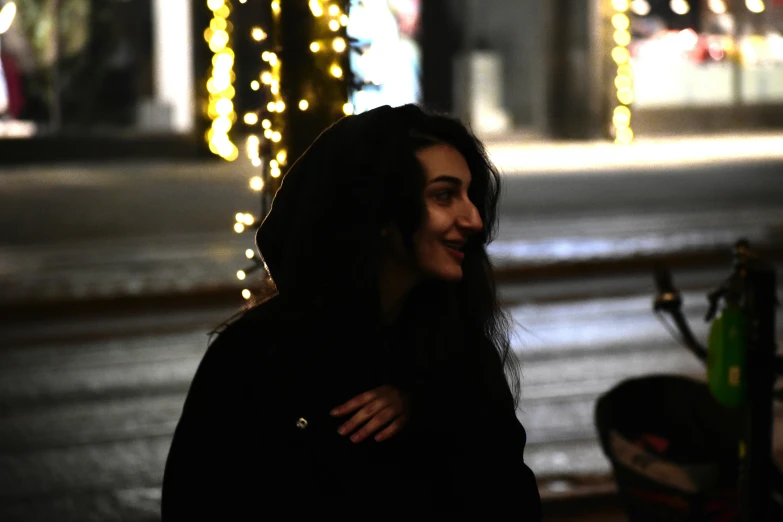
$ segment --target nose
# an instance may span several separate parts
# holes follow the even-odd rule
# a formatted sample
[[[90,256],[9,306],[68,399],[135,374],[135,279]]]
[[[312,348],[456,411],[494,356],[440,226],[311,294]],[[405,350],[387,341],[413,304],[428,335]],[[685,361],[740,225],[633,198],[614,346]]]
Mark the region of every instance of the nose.
[[[472,234],[480,232],[483,227],[483,223],[477,208],[472,202],[468,201],[459,216],[457,221],[458,227],[468,234]]]

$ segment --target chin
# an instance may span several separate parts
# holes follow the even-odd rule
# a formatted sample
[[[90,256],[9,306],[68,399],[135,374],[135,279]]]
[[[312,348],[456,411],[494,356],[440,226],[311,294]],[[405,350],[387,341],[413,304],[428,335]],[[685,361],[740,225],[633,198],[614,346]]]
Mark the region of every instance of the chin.
[[[458,282],[462,280],[463,276],[463,272],[461,267],[452,268],[435,270],[431,271],[431,277],[442,281],[451,282]]]

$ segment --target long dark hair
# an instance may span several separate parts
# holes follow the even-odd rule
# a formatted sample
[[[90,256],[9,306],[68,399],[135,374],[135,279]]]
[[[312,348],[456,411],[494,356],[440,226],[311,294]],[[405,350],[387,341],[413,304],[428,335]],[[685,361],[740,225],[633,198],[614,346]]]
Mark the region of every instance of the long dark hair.
[[[256,303],[264,303],[272,296],[300,314],[324,318],[330,325],[348,320],[357,339],[379,328],[380,308],[377,290],[379,257],[382,251],[381,228],[392,223],[398,226],[411,253],[413,234],[423,221],[424,170],[414,153],[435,144],[447,144],[463,154],[472,176],[468,194],[484,223],[483,231],[470,237],[466,246],[462,280],[457,283],[429,281],[416,288],[406,306],[413,330],[426,314],[427,332],[420,344],[427,344],[429,353],[420,358],[422,366],[463,356],[462,361],[490,358],[489,367],[498,362],[505,369],[506,379],[516,403],[520,392],[518,362],[509,344],[510,317],[499,305],[495,280],[486,247],[496,234],[501,179],[480,141],[459,121],[448,116],[426,112],[413,104],[395,108],[383,107],[341,120],[324,132],[288,172],[274,200],[271,210],[257,233],[256,243],[275,285],[258,296]]]

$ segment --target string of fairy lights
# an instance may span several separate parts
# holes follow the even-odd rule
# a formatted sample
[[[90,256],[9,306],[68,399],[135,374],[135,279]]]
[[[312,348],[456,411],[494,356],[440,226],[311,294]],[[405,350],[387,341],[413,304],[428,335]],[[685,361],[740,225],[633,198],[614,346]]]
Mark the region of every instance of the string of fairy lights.
[[[326,2],[319,0],[309,0],[308,5],[314,29],[309,46],[318,66],[334,80],[345,84],[344,100],[319,100],[313,95],[294,100],[285,100],[281,87],[281,74],[285,74],[280,53],[281,46],[280,21],[282,7],[280,0],[271,0],[270,5],[271,27],[268,32],[258,25],[251,28],[250,37],[260,52],[262,67],[249,86],[263,103],[257,108],[244,113],[241,119],[247,134],[244,140],[244,153],[253,169],[249,182],[250,189],[259,195],[261,202],[260,216],[266,215],[289,160],[286,139],[286,110],[310,111],[319,103],[340,103],[344,115],[353,114],[354,108],[348,100],[349,88],[361,88],[347,81],[353,77],[344,70],[344,54],[352,48],[345,34],[349,19],[349,2]],[[213,54],[211,74],[207,82],[209,97],[207,112],[212,124],[206,136],[210,151],[228,161],[236,161],[240,156],[239,149],[230,136],[245,134],[235,127],[237,115],[234,109],[235,83],[232,23],[228,20],[233,8],[228,0],[208,0],[207,5],[213,16],[204,36]],[[237,212],[233,228],[237,234],[254,231],[260,220],[250,212]],[[263,260],[249,247],[244,253],[251,265],[237,272],[235,277],[244,282],[253,271],[266,269]],[[249,288],[244,288],[241,295],[249,300],[254,294]],[[249,0],[239,0],[240,5]]]
[[[627,144],[633,141],[634,135],[631,125],[631,105],[634,99],[633,82],[633,70],[630,61],[631,56],[628,47],[631,43],[630,20],[628,13],[632,3],[628,0],[611,0],[613,12],[611,19],[614,45],[611,52],[612,59],[616,66],[614,81],[615,102],[612,114],[611,132],[616,143]]]
[[[211,152],[220,156],[228,161],[235,161],[239,156],[239,150],[229,137],[229,133],[237,118],[234,108],[233,100],[236,94],[233,84],[236,77],[233,69],[235,57],[232,47],[232,26],[228,19],[231,13],[230,4],[224,0],[207,0],[207,6],[213,14],[208,28],[204,31],[204,37],[213,54],[210,75],[206,85],[208,94],[207,113],[211,121],[211,125],[207,132],[206,138]]]

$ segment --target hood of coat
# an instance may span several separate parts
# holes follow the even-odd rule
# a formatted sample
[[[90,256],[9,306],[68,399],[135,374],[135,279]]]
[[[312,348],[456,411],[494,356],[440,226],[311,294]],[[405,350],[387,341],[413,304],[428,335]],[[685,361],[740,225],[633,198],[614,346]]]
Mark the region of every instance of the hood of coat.
[[[265,264],[275,294],[293,297],[300,303],[302,297],[333,301],[342,299],[357,300],[356,289],[370,284],[369,275],[359,273],[369,265],[367,257],[373,255],[373,245],[380,246],[380,231],[393,213],[392,205],[414,176],[403,174],[419,167],[411,148],[407,146],[408,132],[422,111],[415,105],[393,108],[385,106],[357,115],[343,118],[324,131],[290,168],[273,200],[271,209],[256,233],[256,247]]]

